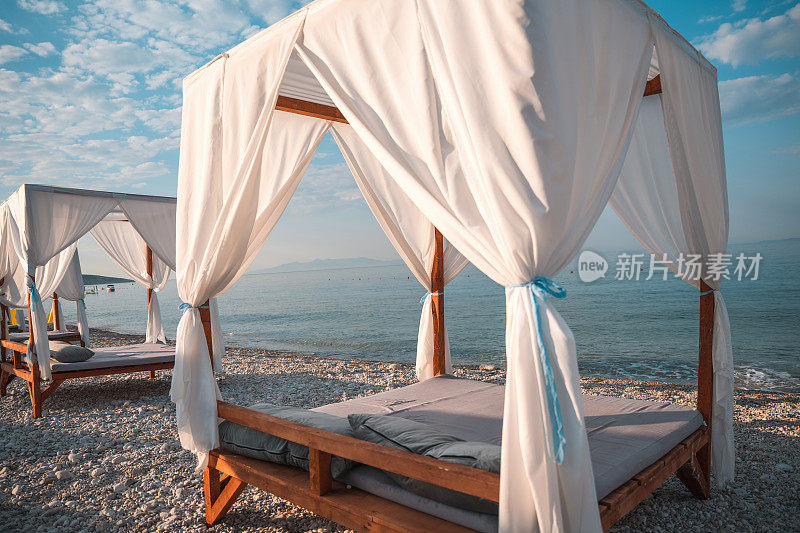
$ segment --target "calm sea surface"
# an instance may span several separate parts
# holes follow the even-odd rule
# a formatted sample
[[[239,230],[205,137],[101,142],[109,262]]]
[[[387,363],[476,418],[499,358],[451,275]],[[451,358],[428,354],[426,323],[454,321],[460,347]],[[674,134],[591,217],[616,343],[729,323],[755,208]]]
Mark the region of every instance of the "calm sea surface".
[[[419,299],[425,291],[403,265],[370,268],[246,275],[218,301],[227,344],[360,359],[414,362],[420,309]],[[577,342],[579,367],[583,375],[692,383],[696,378],[699,292],[681,280],[621,281],[613,280],[617,254],[604,254],[610,265],[606,278],[588,284],[579,281],[575,264],[570,265],[555,279],[567,289],[568,297],[555,304],[572,329]],[[800,239],[731,247],[731,252],[763,255],[758,280],[728,281],[723,287],[731,322],[737,384],[743,387],[766,388],[800,393]],[[446,317],[454,363],[504,365],[505,290],[470,266],[446,288]],[[119,284],[115,293],[100,292],[86,297],[90,326],[123,332],[143,333],[145,328],[144,288]],[[171,280],[159,296],[168,338],[174,338],[180,313],[175,281]],[[66,318],[74,323],[74,305],[65,305]]]

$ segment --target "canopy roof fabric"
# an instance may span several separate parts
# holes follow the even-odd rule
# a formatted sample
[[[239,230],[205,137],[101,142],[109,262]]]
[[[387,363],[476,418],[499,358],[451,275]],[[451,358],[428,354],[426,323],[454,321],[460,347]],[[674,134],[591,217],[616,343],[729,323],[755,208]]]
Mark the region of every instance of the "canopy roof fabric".
[[[575,256],[614,192],[616,210],[645,247],[710,256],[727,248],[728,209],[716,71],[709,62],[643,3],[633,0],[519,2],[514,0],[439,0],[319,0],[226,52],[185,79],[179,176],[176,273],[180,296],[195,309],[228,289],[248,267],[286,207],[323,135],[331,129],[373,213],[412,271],[423,270],[435,226],[454,248],[454,273],[468,260],[506,289],[507,380],[503,434],[499,524],[502,531],[600,530],[584,422],[574,338],[548,296],[564,296],[549,280]],[[176,404],[181,443],[203,458],[218,445],[216,387],[198,311],[185,312],[179,327],[171,396]],[[721,294],[716,293],[714,352],[714,466],[719,482],[733,477],[730,331]],[[658,76],[662,93],[642,98],[649,81]],[[328,107],[325,113],[293,104],[292,100]],[[704,270],[703,279],[716,289],[720,284]],[[647,151],[648,142],[659,144],[659,150]],[[660,236],[684,236],[662,243]]]
[[[49,348],[46,330],[46,319],[40,295],[48,296],[60,288],[68,293],[67,298],[76,297],[77,281],[71,278],[81,275],[76,253],[77,241],[88,232],[96,230],[99,225],[112,224],[127,228],[120,238],[108,238],[100,243],[117,263],[140,283],[157,290],[162,287],[175,263],[175,198],[25,184],[13,193],[0,207],[0,217],[5,221],[0,248],[0,274],[3,278],[3,293],[17,296],[4,302],[12,306],[27,305],[29,297],[32,310],[31,323],[34,341],[27,354],[29,364],[38,363],[44,379],[50,379]],[[148,330],[163,332],[157,301],[148,308]],[[148,246],[157,259],[153,264],[155,276],[146,272],[144,250]],[[83,302],[79,301],[79,329],[88,333]],[[24,302],[19,301],[22,294],[27,296]]]

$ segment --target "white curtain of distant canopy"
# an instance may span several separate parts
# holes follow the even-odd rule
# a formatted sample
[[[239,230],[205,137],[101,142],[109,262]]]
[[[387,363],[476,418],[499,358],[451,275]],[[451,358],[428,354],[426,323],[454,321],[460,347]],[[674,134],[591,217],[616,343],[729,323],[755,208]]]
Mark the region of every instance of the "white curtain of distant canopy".
[[[85,293],[78,251],[76,249],[66,270],[55,291],[59,298],[57,301],[58,310],[57,311],[62,317],[61,300],[64,299],[76,302],[77,308],[77,326],[82,340],[86,346],[89,346],[89,335],[88,322],[84,298]],[[38,268],[37,270],[37,281],[38,279]]]
[[[169,278],[170,268],[154,251],[152,262],[152,277],[147,271],[147,244],[127,219],[121,217],[116,220],[106,219],[99,223],[91,230],[91,234],[98,243],[117,264],[138,283],[153,291],[147,311],[146,342],[151,343],[159,342],[166,343],[157,294],[165,285]]]
[[[641,243],[660,260],[666,254],[671,269],[678,274],[680,254],[695,254],[707,259],[710,254],[726,253],[728,233],[728,207],[716,73],[685,53],[660,30],[655,34],[664,95],[647,97],[642,105],[629,151],[615,191],[610,201],[611,205]],[[735,455],[733,436],[733,366],[729,318],[722,294],[716,290],[713,339],[714,397],[712,423],[712,467],[718,485],[733,479]],[[710,287],[720,289],[719,281],[703,276]],[[699,280],[686,280],[699,288]]]
[[[137,231],[163,262],[174,261],[174,233],[175,203],[156,198],[150,199],[139,197],[51,187],[23,185],[6,201],[8,238],[3,244],[4,258],[12,248],[22,268],[33,311],[31,320],[34,336],[34,346],[28,346],[27,360],[31,363],[38,361],[42,378],[50,379],[49,345],[46,329],[46,317],[41,299],[55,291],[70,268],[78,240],[118,207],[126,214]],[[7,266],[14,262],[6,258]],[[8,240],[13,248],[8,247]]]
[[[397,201],[391,188],[380,188],[382,172],[372,173],[378,163],[409,201],[472,263],[507,289],[507,384],[504,416],[499,526],[502,531],[600,531],[600,523],[582,408],[574,338],[547,295],[564,296],[548,279],[564,267],[582,245],[614,189],[631,137],[656,39],[665,48],[680,37],[664,34],[663,23],[639,3],[620,0],[539,2],[475,1],[466,9],[457,0],[420,0],[413,2],[344,0],[316,3],[242,44],[185,79],[178,201],[178,288],[183,299],[194,307],[225,291],[244,271],[284,209],[328,123],[274,111],[281,78],[293,52],[304,62],[351,126],[333,130],[374,212]],[[171,398],[176,402],[181,443],[203,459],[218,443],[215,395],[217,391],[197,311],[186,312],[179,328]],[[703,144],[688,149],[685,144],[701,133],[684,134],[681,125],[681,153],[720,159],[722,154]],[[661,73],[676,80],[695,76],[693,66],[677,61]],[[710,179],[724,185],[724,173],[708,177],[691,171],[694,181]],[[715,106],[718,121],[718,101],[699,95],[697,106]],[[378,217],[383,225],[397,216],[392,207]],[[697,124],[682,109],[674,120]],[[687,46],[681,43],[674,54],[685,54]]]

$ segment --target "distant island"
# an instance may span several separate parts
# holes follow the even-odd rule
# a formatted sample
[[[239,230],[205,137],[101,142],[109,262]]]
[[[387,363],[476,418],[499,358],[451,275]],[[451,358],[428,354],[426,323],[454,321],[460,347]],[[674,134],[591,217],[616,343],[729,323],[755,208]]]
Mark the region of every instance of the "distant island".
[[[311,261],[303,262],[293,262],[284,264],[255,272],[252,274],[298,272],[342,269],[351,268],[391,266],[404,264],[399,260],[388,261],[362,257],[357,258],[325,259],[315,259]]]
[[[120,283],[132,283],[133,280],[125,278],[117,277],[113,277],[100,275],[86,274],[82,274],[83,282],[85,286],[100,285],[115,284]]]

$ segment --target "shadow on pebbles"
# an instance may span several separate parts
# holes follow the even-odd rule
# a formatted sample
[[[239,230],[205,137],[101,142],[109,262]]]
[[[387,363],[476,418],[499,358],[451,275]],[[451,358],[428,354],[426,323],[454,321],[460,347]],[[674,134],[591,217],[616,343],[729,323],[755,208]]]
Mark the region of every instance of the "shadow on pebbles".
[[[173,406],[169,400],[170,371],[162,371],[152,380],[146,373],[66,381],[43,405],[43,419],[33,420],[26,385],[17,378],[9,386],[9,394],[0,400],[0,527],[1,531],[205,531],[201,474],[194,474],[195,458],[179,446]],[[769,392],[737,391],[736,422],[737,467],[735,483],[714,491],[709,501],[695,501],[674,477],[615,526],[615,531],[735,531],[800,530],[800,440],[799,397]],[[308,407],[354,398],[415,382],[414,365],[311,357],[243,348],[229,348],[223,370],[217,375],[224,400],[244,406],[262,401]],[[343,527],[249,486],[215,531],[343,531]],[[695,399],[691,386],[586,378],[581,382],[586,393],[693,404]],[[491,367],[456,366],[455,375],[503,384],[505,371]],[[91,330],[95,347],[142,342],[142,337]]]

